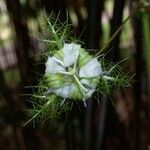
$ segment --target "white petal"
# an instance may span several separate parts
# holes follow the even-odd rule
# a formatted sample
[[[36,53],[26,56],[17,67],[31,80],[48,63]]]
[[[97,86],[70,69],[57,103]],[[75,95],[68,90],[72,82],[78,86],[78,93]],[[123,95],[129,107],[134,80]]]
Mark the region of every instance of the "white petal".
[[[102,72],[101,65],[96,58],[94,59],[93,59],[89,61],[82,67],[81,68],[79,72],[79,77],[87,77],[87,78],[99,76]]]
[[[61,61],[54,57],[49,57],[46,63],[46,68],[45,73],[48,73],[53,74],[58,73],[62,71],[66,71],[65,70],[63,66],[60,62]]]
[[[87,86],[87,88],[95,88],[94,84],[93,86],[90,80],[86,79],[81,79],[80,82],[85,86]]]
[[[81,46],[77,44],[72,43],[70,44],[64,44],[63,50],[64,56],[64,63],[66,67],[68,67],[74,64],[78,57],[79,51],[79,50]]]
[[[69,98],[70,94],[71,94],[72,86],[70,85],[64,85],[66,86],[53,90],[53,91],[56,95],[64,98]]]
[[[92,89],[88,90],[84,96],[83,101],[84,101],[91,97],[94,92],[95,92],[95,88],[90,88]]]

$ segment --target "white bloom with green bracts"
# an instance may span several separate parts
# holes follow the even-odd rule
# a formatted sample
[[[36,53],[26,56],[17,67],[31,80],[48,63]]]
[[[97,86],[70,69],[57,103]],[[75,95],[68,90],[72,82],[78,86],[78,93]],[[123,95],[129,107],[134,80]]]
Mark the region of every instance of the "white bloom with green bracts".
[[[56,20],[51,22],[49,18],[41,17],[45,20],[41,21],[43,28],[43,22],[44,24],[43,33],[44,39],[42,40],[44,45],[44,56],[47,56],[45,73],[40,82],[35,88],[34,94],[31,94],[31,100],[33,107],[29,112],[31,118],[26,124],[33,120],[34,122],[52,120],[59,119],[60,115],[67,111],[72,109],[75,102],[83,101],[86,106],[85,101],[91,97],[94,92],[97,92],[96,97],[99,102],[99,93],[106,94],[110,95],[113,91],[119,88],[125,88],[129,86],[129,80],[127,76],[122,74],[119,66],[118,66],[121,61],[119,63],[115,64],[105,61],[104,56],[106,55],[99,55],[100,51],[96,54],[96,58],[91,55],[84,49],[78,44],[72,42],[68,43],[64,43],[64,41],[77,41],[71,34],[70,27],[67,20],[65,23],[59,24],[58,20],[59,15]],[[102,56],[100,61],[97,60]]]
[[[69,44],[65,43],[63,48],[57,52],[55,53],[53,57],[48,57],[48,59],[46,63],[46,68],[45,73],[48,80],[48,83],[50,91],[54,93],[58,96],[63,97],[64,99],[68,98],[73,99],[79,99],[84,101],[89,98],[90,98],[93,93],[95,90],[98,83],[99,78],[102,73],[102,70],[101,65],[96,58],[91,57],[84,49],[83,50],[79,44],[71,43]]]

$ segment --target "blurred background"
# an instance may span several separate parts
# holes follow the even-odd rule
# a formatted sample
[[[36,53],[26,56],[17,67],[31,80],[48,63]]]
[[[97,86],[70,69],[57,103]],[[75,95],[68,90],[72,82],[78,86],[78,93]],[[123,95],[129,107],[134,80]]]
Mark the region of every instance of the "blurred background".
[[[0,0],[0,150],[28,150],[32,149],[47,150],[150,150],[150,89],[149,85],[150,81],[150,1],[142,0],[54,0]],[[66,9],[69,14],[69,20],[73,25],[76,34],[84,43],[86,48],[98,50],[106,43],[119,27],[124,19],[132,13],[137,8],[136,12],[109,45],[105,51],[110,50],[106,57],[113,62],[117,62],[127,57],[131,58],[121,64],[124,68],[124,74],[130,73],[131,75],[135,74],[132,86],[124,90],[116,91],[111,99],[105,95],[100,96],[100,102],[99,106],[95,100],[89,102],[87,108],[74,109],[74,111],[69,112],[67,117],[62,117],[62,119],[54,123],[43,125],[41,122],[34,127],[32,123],[25,126],[22,125],[29,119],[25,110],[30,106],[26,97],[20,95],[26,93],[32,93],[32,90],[24,88],[26,86],[33,85],[37,85],[45,68],[43,65],[35,65],[41,63],[41,58],[36,55],[42,48],[37,36],[40,30],[39,26],[38,17],[45,11],[49,16],[52,11],[57,16],[61,9],[60,18],[62,22],[66,20]],[[112,99],[115,103],[114,107],[112,103]]]

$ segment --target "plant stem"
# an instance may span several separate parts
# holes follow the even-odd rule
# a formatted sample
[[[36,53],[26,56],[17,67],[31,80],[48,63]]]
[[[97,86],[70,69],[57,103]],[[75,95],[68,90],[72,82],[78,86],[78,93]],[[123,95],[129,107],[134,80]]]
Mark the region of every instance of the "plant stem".
[[[49,26],[50,24],[51,29],[56,41],[58,47],[60,50],[63,46],[58,36],[57,35],[55,30],[53,26],[49,20],[48,21]]]
[[[100,51],[97,52],[95,56],[96,56],[96,57],[104,51],[112,41],[116,36],[122,29],[128,20],[137,12],[138,8],[138,7],[127,17],[116,31],[111,37],[103,46],[100,50]]]
[[[82,88],[86,93],[86,88],[81,84],[79,80],[76,76],[77,75],[73,75],[80,88]]]
[[[73,73],[71,72],[69,72],[61,71],[60,73],[67,75],[71,75],[72,77]]]

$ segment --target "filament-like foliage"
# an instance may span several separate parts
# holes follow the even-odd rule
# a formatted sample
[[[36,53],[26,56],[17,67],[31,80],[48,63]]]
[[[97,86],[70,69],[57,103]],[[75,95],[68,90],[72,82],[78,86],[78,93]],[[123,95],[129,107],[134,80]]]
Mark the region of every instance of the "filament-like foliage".
[[[45,14],[42,14],[39,18],[39,24],[41,32],[39,40],[42,42],[43,48],[43,54],[47,56],[46,57],[55,53],[55,52],[63,47],[63,43],[66,42],[76,41],[74,38],[73,40],[71,35],[73,31],[71,31],[71,24],[69,24],[68,18],[67,16],[67,20],[64,22],[63,23],[59,21],[59,15],[55,18],[54,14],[52,12],[51,15],[49,17]]]
[[[74,102],[79,102],[83,101],[83,103],[92,96],[93,93],[99,93],[112,95],[113,91],[122,88],[127,88],[130,84],[130,80],[131,80],[128,76],[123,74],[119,65],[122,61],[116,64],[111,63],[106,61],[103,55],[95,56],[90,55],[88,51],[87,51],[79,45],[80,41],[78,41],[72,33],[72,26],[68,23],[68,19],[63,24],[59,20],[59,14],[55,20],[52,13],[49,18],[44,14],[39,20],[40,25],[41,29],[41,33],[38,39],[42,42],[43,48],[42,57],[46,67],[45,73],[42,78],[39,84],[35,87],[31,86],[34,92],[31,96],[30,101],[32,103],[33,107],[30,109],[28,111],[31,118],[26,124],[33,120],[35,123],[41,121],[46,121],[48,120],[53,121],[59,118],[65,112],[71,110]]]

